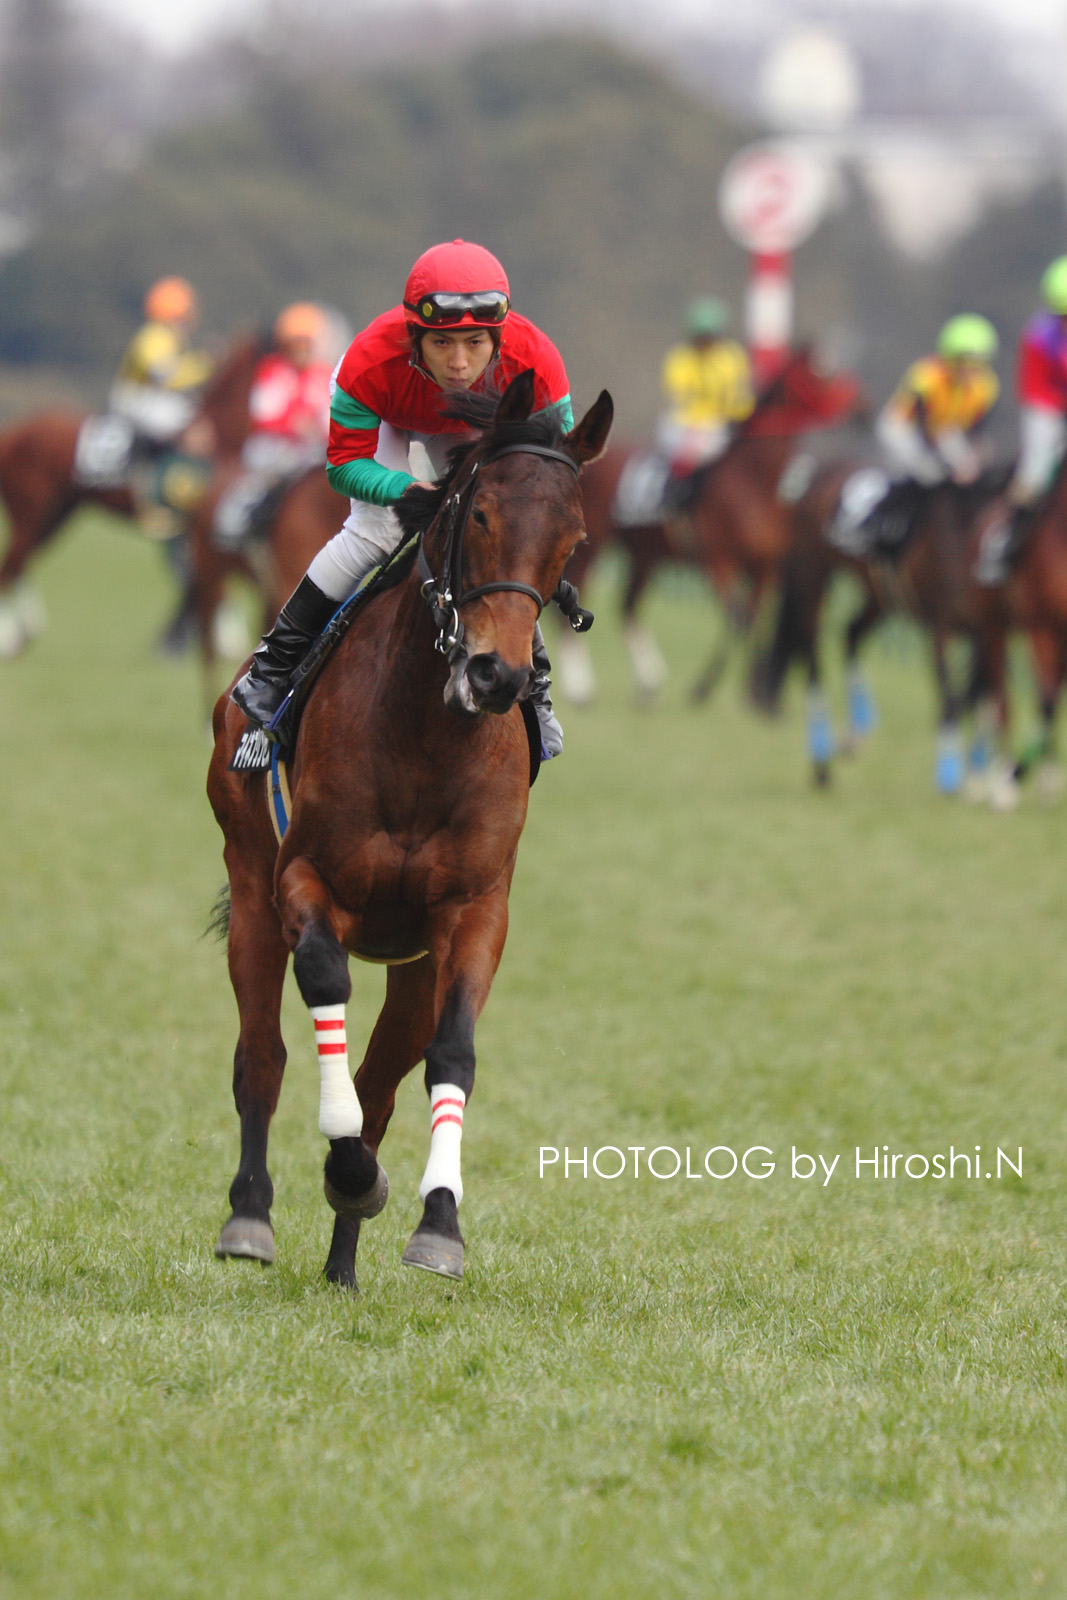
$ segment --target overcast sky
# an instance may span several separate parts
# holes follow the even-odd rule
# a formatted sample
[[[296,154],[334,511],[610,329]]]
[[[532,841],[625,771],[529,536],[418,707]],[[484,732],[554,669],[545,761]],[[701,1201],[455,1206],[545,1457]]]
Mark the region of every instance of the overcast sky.
[[[261,7],[264,0],[147,0],[84,0],[87,5],[113,16],[149,39],[155,46],[169,50],[183,49],[214,28],[224,26],[228,32],[236,29],[244,18],[254,15]],[[997,16],[1008,26],[1067,31],[1067,0],[974,0],[983,8]],[[667,13],[689,23],[705,19],[719,7],[706,0],[660,0],[659,15]],[[520,10],[527,18],[530,13],[529,0],[502,0],[502,8]],[[466,0],[437,0],[442,9],[463,5]],[[946,4],[962,10],[961,0],[927,0],[931,4]],[[354,0],[338,0],[338,7],[342,10]],[[851,0],[856,4],[870,4],[872,0]]]

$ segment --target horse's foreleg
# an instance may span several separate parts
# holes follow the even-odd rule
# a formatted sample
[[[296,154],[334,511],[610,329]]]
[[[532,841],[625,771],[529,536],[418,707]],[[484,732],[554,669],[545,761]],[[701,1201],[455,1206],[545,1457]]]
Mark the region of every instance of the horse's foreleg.
[[[230,975],[239,1010],[240,1032],[234,1060],[233,1090],[241,1128],[240,1166],[228,1193],[232,1211],[215,1248],[218,1256],[250,1257],[268,1263],[274,1260],[273,1231],[269,1215],[274,1191],[267,1167],[268,1130],[279,1096],[286,1058],[279,1022],[282,988],[289,953],[271,900],[270,873],[254,872],[229,845],[226,852],[231,888],[228,955]]]
[[[940,701],[934,773],[935,786],[939,792],[947,796],[954,796],[963,789],[965,775],[962,738],[959,723],[960,698],[952,686],[947,653],[948,640],[944,630],[938,627],[933,634],[933,650],[936,679]]]
[[[464,1245],[458,1222],[458,1206],[463,1196],[460,1155],[464,1110],[473,1090],[475,1073],[474,1033],[477,1019],[488,995],[508,930],[506,890],[443,916],[430,941],[436,968],[435,1009],[438,1023],[426,1052],[425,1084],[430,1100],[431,1136],[429,1159],[418,1192],[424,1203],[423,1216],[404,1253],[402,1262],[454,1278],[462,1277]]]
[[[327,1201],[338,1214],[352,1221],[377,1215],[388,1199],[388,1182],[372,1151],[362,1142],[363,1111],[349,1072],[345,1013],[351,994],[348,957],[334,924],[332,897],[317,871],[306,858],[297,858],[286,867],[278,887],[286,940],[293,951],[296,982],[313,1019],[320,1070],[319,1129],[331,1143],[325,1165],[324,1184]]]
[[[1030,647],[1037,681],[1040,721],[1040,733],[1023,752],[1016,767],[1016,777],[1021,780],[1037,769],[1040,796],[1048,803],[1059,799],[1063,788],[1063,776],[1055,762],[1055,725],[1064,677],[1065,659],[1065,642],[1062,636],[1051,631],[1031,630]]]
[[[0,659],[12,659],[43,631],[46,621],[43,603],[23,575],[31,558],[56,529],[70,506],[56,500],[49,485],[32,483],[22,491],[7,481],[0,485],[9,522],[9,541],[0,563]]]
[[[561,631],[554,647],[554,651],[559,661],[561,685],[565,696],[572,705],[583,706],[591,704],[596,699],[597,687],[596,676],[591,652],[585,637],[577,634],[568,626]]]
[[[388,968],[386,998],[354,1083],[363,1112],[362,1142],[376,1155],[394,1109],[396,1089],[404,1077],[422,1058],[434,1030],[435,975],[429,959]],[[355,1258],[361,1221],[339,1214],[335,1218],[330,1249],[324,1272],[329,1281],[356,1289]]]
[[[996,624],[987,628],[980,638],[981,666],[984,681],[989,685],[993,715],[994,737],[996,753],[989,770],[988,791],[989,805],[996,811],[1006,812],[1014,810],[1019,802],[1021,792],[1008,749],[1010,722],[1010,706],[1008,690],[1007,635],[1003,625]]]
[[[622,601],[622,632],[634,675],[637,695],[640,702],[647,705],[653,701],[669,676],[667,664],[652,630],[639,620],[638,607],[653,574],[663,558],[660,548],[650,549],[648,539],[643,541],[633,538],[627,542],[629,561],[628,578]],[[653,530],[646,530],[651,539]]]
[[[884,619],[884,607],[873,593],[869,593],[861,609],[851,620],[846,630],[845,641],[845,660],[847,689],[848,727],[842,746],[842,751],[851,753],[874,729],[877,718],[874,700],[868,683],[859,665],[860,648],[870,634]]]

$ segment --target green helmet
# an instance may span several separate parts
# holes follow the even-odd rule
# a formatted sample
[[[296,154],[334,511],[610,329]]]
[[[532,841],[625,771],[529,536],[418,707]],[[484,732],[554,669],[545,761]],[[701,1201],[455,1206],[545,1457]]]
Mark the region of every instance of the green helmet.
[[[961,314],[952,318],[944,325],[939,333],[937,346],[939,355],[948,359],[968,359],[988,361],[996,357],[999,345],[998,335],[991,322],[985,317],[974,314]]]
[[[689,337],[713,337],[723,334],[729,326],[730,318],[728,309],[724,302],[715,297],[709,296],[696,299],[689,306],[686,317],[686,331]]]
[[[1041,291],[1046,304],[1052,311],[1059,315],[1067,315],[1067,255],[1058,258],[1049,265],[1041,278]]]

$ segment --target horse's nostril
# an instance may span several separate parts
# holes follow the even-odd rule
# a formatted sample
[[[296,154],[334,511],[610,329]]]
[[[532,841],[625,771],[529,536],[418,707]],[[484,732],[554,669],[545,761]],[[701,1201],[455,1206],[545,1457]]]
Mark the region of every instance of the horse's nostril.
[[[473,689],[478,693],[489,694],[499,687],[502,664],[499,657],[491,654],[483,654],[472,657],[469,661],[467,671],[468,679]]]
[[[467,680],[472,693],[483,709],[502,711],[507,709],[529,685],[531,669],[524,667],[511,667],[497,653],[486,653],[470,658],[467,667]]]

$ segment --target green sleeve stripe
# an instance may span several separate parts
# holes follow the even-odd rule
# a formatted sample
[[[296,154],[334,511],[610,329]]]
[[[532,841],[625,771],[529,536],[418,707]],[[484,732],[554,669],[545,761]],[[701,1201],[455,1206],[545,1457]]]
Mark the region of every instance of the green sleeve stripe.
[[[568,393],[558,401],[543,409],[538,415],[555,412],[564,431],[569,432],[574,428],[574,419],[571,398]]]
[[[380,505],[394,504],[415,480],[409,473],[390,469],[371,459],[360,458],[338,465],[328,465],[326,470],[329,483],[338,492],[354,499]]]
[[[368,430],[377,429],[380,425],[381,419],[366,406],[357,401],[339,386],[335,386],[330,407],[331,418],[341,426],[348,429]]]

